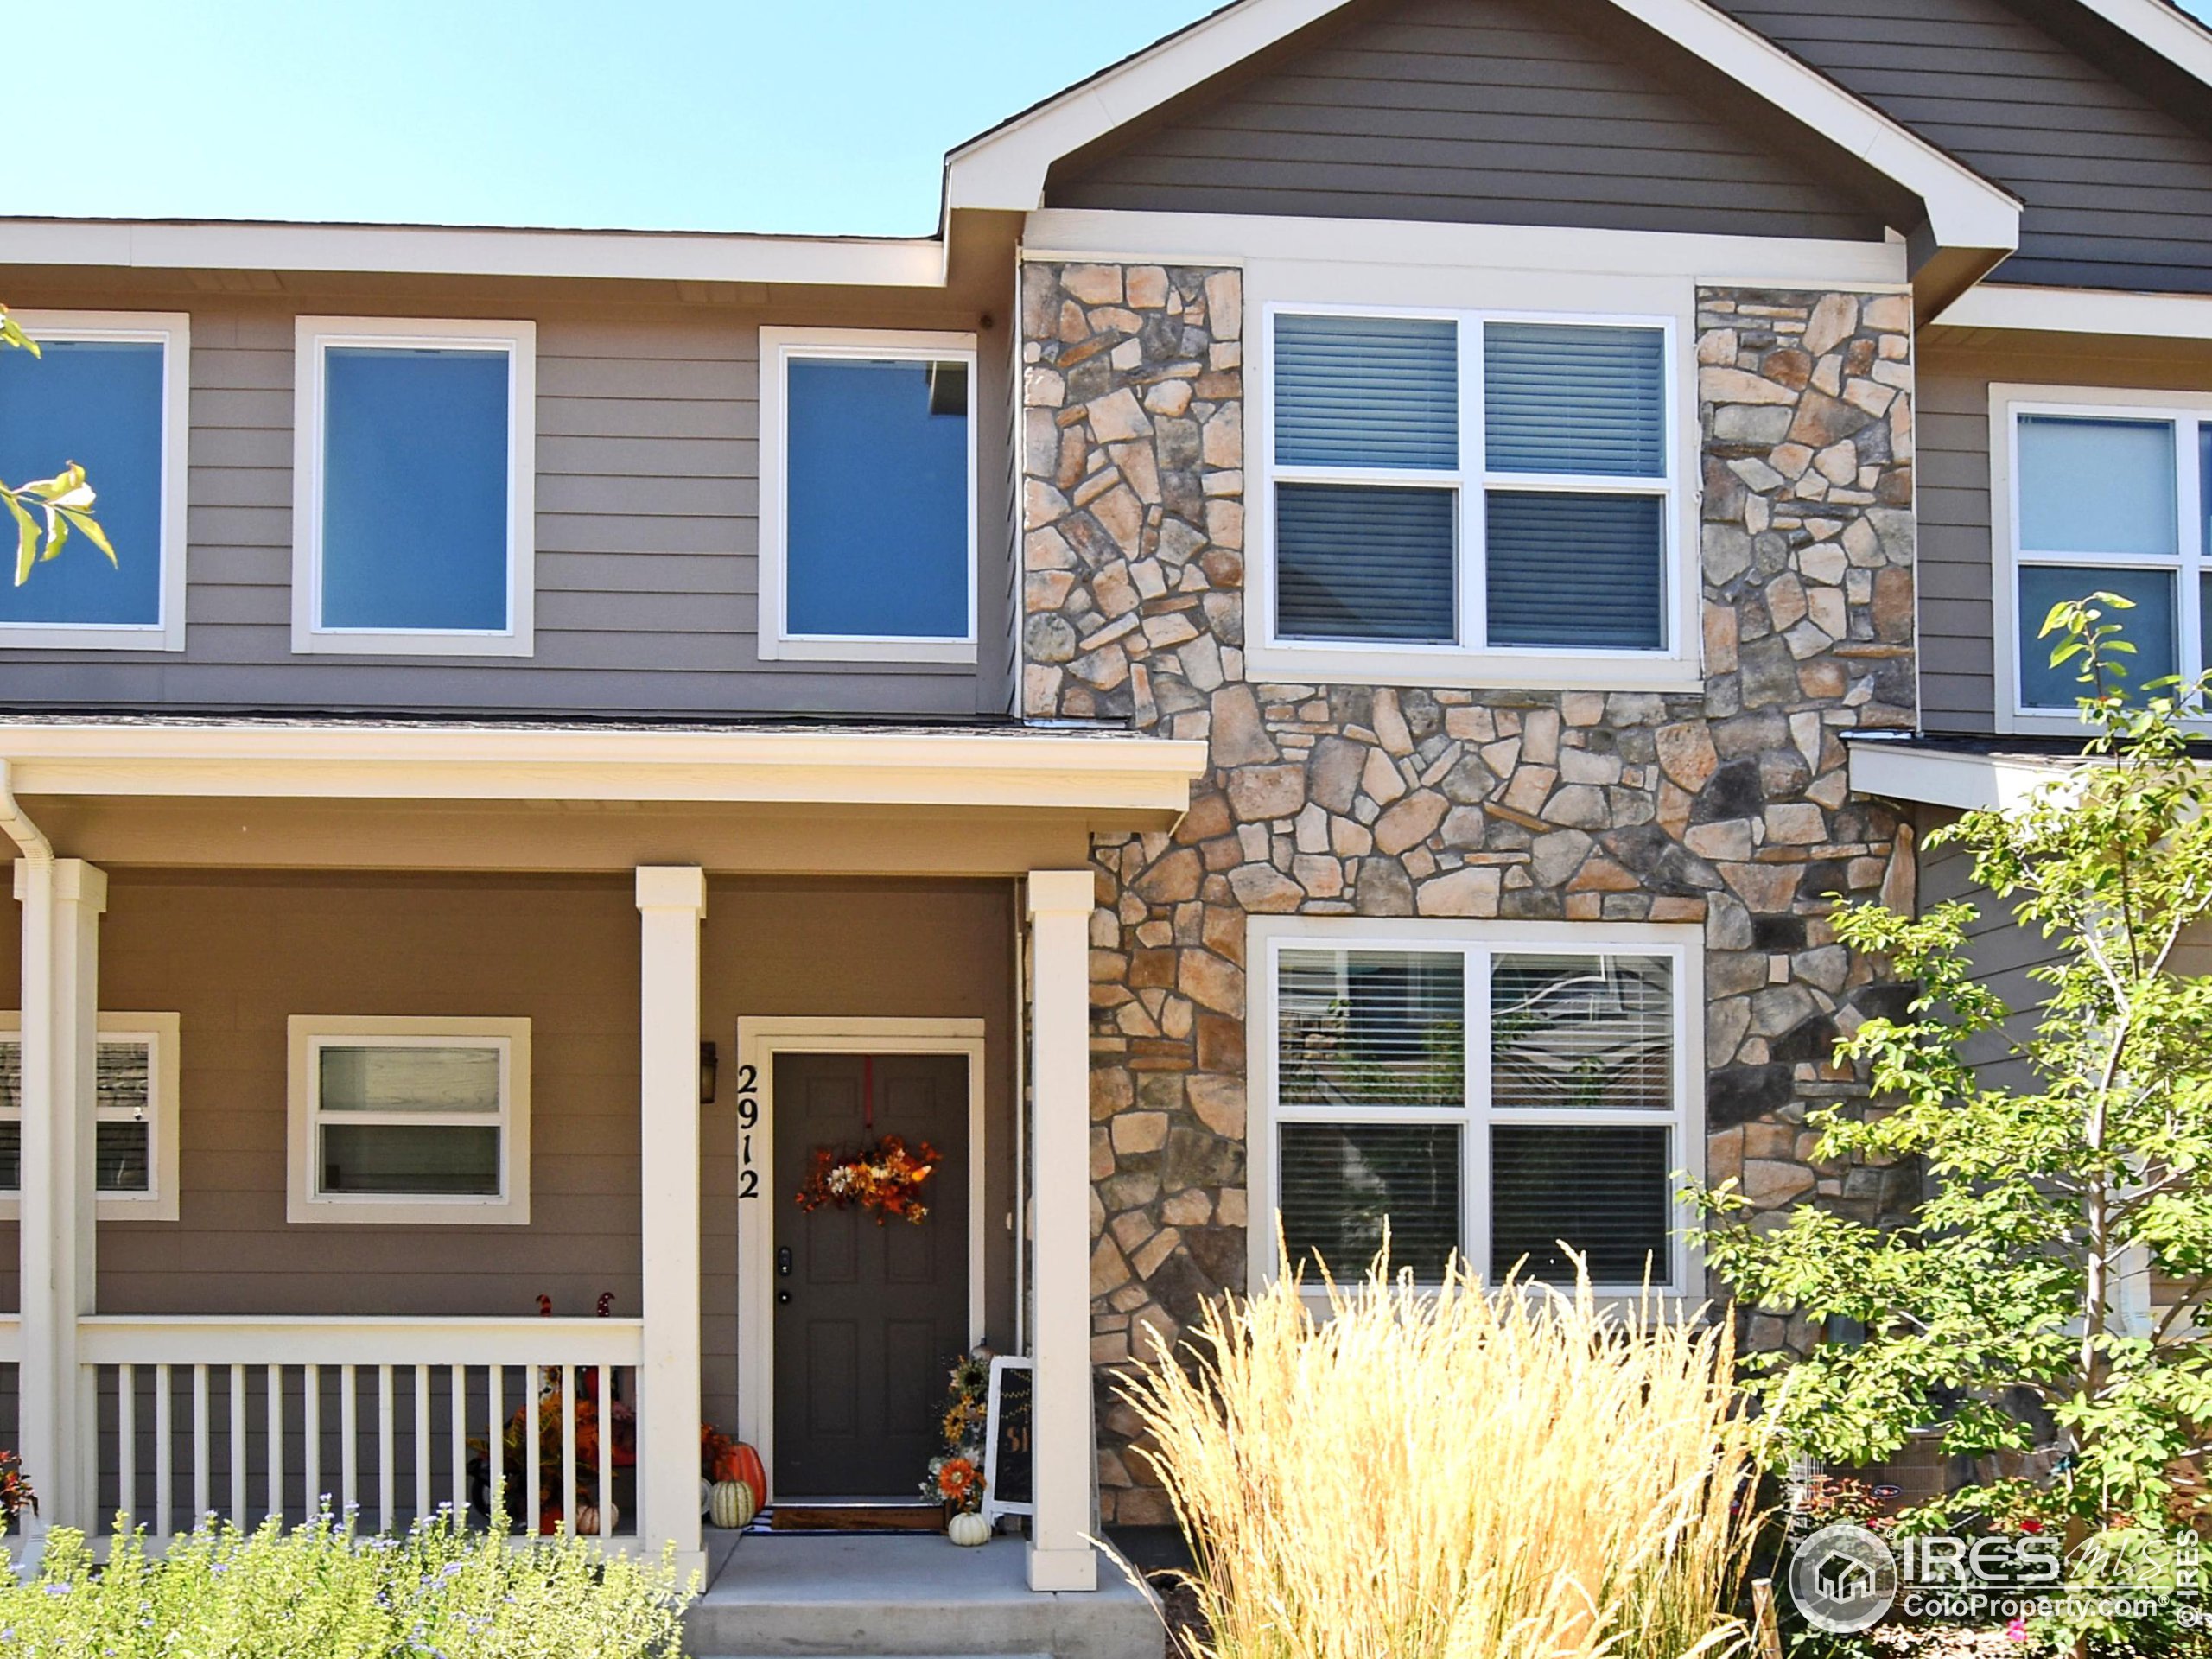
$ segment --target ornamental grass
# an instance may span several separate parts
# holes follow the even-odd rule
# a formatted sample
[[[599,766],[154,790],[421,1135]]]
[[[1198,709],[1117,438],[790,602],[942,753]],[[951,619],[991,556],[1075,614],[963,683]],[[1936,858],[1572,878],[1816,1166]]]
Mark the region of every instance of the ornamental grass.
[[[1173,1353],[1161,1342],[1122,1389],[1145,1427],[1141,1449],[1164,1483],[1195,1554],[1192,1589],[1211,1634],[1196,1643],[1203,1655],[1229,1659],[1717,1659],[1747,1643],[1737,1607],[1757,1524],[1751,1508],[1759,1437],[1733,1389],[1731,1333],[1649,1300],[1623,1313],[1607,1312],[1583,1281],[1570,1294],[1519,1285],[1491,1292],[1456,1266],[1440,1290],[1392,1277],[1382,1257],[1355,1287],[1323,1281],[1326,1307],[1317,1315],[1294,1279],[1211,1311]]]
[[[60,1529],[49,1536],[38,1567],[0,1575],[0,1650],[22,1659],[677,1659],[683,1610],[696,1589],[681,1580],[671,1556],[648,1561],[602,1552],[593,1541],[566,1537],[512,1545],[502,1535],[461,1529],[442,1515],[402,1535],[359,1537],[327,1512],[315,1522],[288,1532],[272,1520],[250,1534],[214,1520],[171,1540],[162,1555],[149,1555],[140,1533],[118,1537],[102,1567],[77,1532]]]

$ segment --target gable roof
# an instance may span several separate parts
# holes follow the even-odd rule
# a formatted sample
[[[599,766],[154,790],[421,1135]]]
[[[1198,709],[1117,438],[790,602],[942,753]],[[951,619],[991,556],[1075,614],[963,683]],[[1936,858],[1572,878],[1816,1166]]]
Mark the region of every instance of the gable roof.
[[[1823,76],[1762,35],[1698,0],[1609,0],[1620,12],[1675,41],[1757,99],[1849,154],[1921,201],[1926,219],[1914,227],[1916,263],[1928,277],[1931,300],[1947,301],[1989,270],[2018,244],[2019,200]],[[1043,202],[1046,175],[1054,163],[1341,10],[1351,0],[1232,0],[1231,3],[969,141],[947,156],[944,191],[946,217],[959,209],[1034,210]],[[2149,4],[2152,0],[2098,0],[2104,4]]]

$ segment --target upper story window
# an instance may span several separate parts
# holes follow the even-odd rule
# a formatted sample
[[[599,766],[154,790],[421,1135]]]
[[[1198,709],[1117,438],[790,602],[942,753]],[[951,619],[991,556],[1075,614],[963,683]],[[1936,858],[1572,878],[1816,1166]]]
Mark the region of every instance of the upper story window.
[[[1292,1265],[1319,1256],[1339,1278],[1361,1272],[1389,1230],[1394,1263],[1435,1283],[1454,1251],[1494,1283],[1509,1274],[1560,1283],[1574,1277],[1568,1249],[1585,1256],[1592,1283],[1609,1291],[1688,1290],[1689,1273],[1673,1172],[1699,1165],[1696,937],[1679,928],[1424,921],[1393,925],[1255,918],[1255,1031],[1269,1033],[1255,1077],[1255,1188],[1277,1208]],[[1276,1268],[1272,1227],[1253,1230],[1262,1275]]]
[[[98,1016],[94,1139],[94,1182],[97,1217],[102,1220],[175,1220],[179,1213],[179,1015],[175,1013],[137,1013],[102,1010]],[[21,1022],[19,1012],[0,1013],[0,1218],[13,1219],[17,1213],[22,1184],[22,1122]]]
[[[0,478],[14,483],[55,475],[73,461],[85,467],[97,495],[96,515],[117,556],[113,564],[89,542],[74,537],[21,586],[0,580],[0,647],[176,650],[183,647],[185,622],[185,488],[188,320],[183,314],[30,312],[15,314],[41,354],[10,351],[0,366]],[[11,571],[16,537],[5,537]]]
[[[525,656],[532,648],[535,331],[532,322],[300,317],[296,326],[294,646],[295,651]]]
[[[969,663],[976,658],[975,340],[973,335],[762,329],[762,372],[760,653],[763,658]]]
[[[2178,393],[2098,392],[1999,386],[1993,391],[1998,487],[1993,492],[1999,559],[1999,615],[2010,615],[2009,649],[1999,652],[2013,694],[1999,704],[2017,720],[2077,724],[2078,663],[2050,666],[2054,640],[2037,638],[2053,605],[2105,590],[2133,601],[2133,608],[2114,616],[2135,654],[2119,660],[2133,689],[2175,673],[2194,677],[2205,667],[2212,647],[2212,549],[2208,549],[2208,483],[2212,481],[2212,398]]]
[[[290,1050],[289,1220],[295,1222],[367,1222],[524,1224],[529,1220],[530,1021],[526,1019],[486,1019],[296,1016],[289,1021]]]
[[[1570,669],[1580,684],[1654,683],[1683,675],[1672,321],[1583,319],[1465,311],[1365,310],[1282,304],[1266,308],[1266,416],[1260,432],[1262,540],[1260,668],[1304,677],[1537,683]]]

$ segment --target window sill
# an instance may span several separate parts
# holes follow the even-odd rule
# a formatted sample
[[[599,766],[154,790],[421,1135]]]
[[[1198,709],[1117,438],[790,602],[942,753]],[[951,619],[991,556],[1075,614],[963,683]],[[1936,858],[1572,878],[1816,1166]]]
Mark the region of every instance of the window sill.
[[[48,651],[180,652],[186,648],[183,625],[130,626],[12,623],[0,625],[0,649]]]
[[[442,1199],[400,1195],[389,1198],[295,1198],[288,1205],[287,1223],[292,1224],[449,1226],[527,1226],[530,1210],[526,1199]]]
[[[295,655],[371,655],[393,657],[442,657],[521,658],[534,654],[534,639],[529,632],[499,633],[423,632],[342,632],[295,628],[291,648]]]
[[[173,1193],[165,1196],[110,1194],[99,1197],[96,1201],[96,1219],[99,1222],[173,1222],[178,1219],[177,1197]],[[0,1199],[0,1223],[17,1222],[20,1218],[20,1197],[12,1195]]]
[[[979,655],[974,640],[950,640],[806,637],[772,639],[763,635],[759,643],[760,659],[820,662],[922,664],[974,666]]]
[[[1298,683],[1351,683],[1478,689],[1701,692],[1705,687],[1698,663],[1677,658],[1605,655],[1526,655],[1416,647],[1402,649],[1270,644],[1251,646],[1246,657],[1247,679]]]

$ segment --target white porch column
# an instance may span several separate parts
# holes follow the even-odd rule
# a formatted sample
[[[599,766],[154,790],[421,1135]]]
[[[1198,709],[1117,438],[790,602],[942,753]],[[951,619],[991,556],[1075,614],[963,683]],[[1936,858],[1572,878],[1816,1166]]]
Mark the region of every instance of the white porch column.
[[[703,871],[697,867],[639,867],[635,899],[641,913],[640,1166],[643,1357],[639,1386],[637,1484],[639,1543],[654,1547],[671,1541],[694,1565],[702,1561],[698,1488],[698,1448],[702,1409],[699,1078],[701,926],[705,900]]]
[[[92,1500],[82,1471],[90,1460],[92,1425],[83,1415],[78,1364],[78,1319],[95,1311],[96,1243],[94,1193],[99,922],[108,894],[105,873],[80,860],[23,860],[16,864],[15,892],[22,906],[21,1194],[19,1234],[21,1285],[20,1452],[42,1505],[30,1529],[87,1525]]]
[[[1088,934],[1095,901],[1095,879],[1089,870],[1032,871],[1027,877],[1027,908],[1032,927],[1032,1193],[1034,1271],[1032,1432],[1034,1508],[1027,1560],[1028,1585],[1035,1591],[1095,1591],[1098,1586],[1096,1552],[1084,1539],[1094,1530],[1096,1467],[1090,1338]]]

